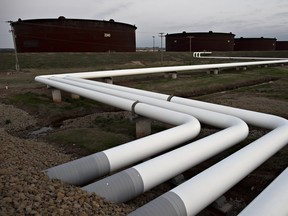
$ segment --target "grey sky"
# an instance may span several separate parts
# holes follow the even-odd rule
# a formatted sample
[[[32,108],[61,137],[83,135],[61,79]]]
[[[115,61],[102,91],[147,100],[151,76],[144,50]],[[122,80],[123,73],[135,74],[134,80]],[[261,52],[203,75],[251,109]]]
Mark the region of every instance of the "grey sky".
[[[160,46],[160,38],[158,33],[162,32],[166,33],[187,32],[211,31],[218,32],[232,32],[238,37],[275,37],[279,40],[288,40],[288,1],[286,0],[217,0],[124,0],[38,0],[0,0],[0,48],[6,48],[13,47],[12,38],[9,32],[9,25],[5,22],[10,20],[15,21],[19,18],[23,19],[56,18],[61,15],[70,18],[108,20],[112,18],[116,21],[135,25],[137,26],[136,35],[137,47],[152,46],[152,35],[156,38],[156,45]]]

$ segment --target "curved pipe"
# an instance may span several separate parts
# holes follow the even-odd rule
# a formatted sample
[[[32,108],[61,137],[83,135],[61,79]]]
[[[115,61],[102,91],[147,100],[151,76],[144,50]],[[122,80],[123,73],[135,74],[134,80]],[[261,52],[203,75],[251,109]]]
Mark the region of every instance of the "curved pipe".
[[[239,119],[229,115],[223,114],[217,112],[200,109],[196,107],[188,106],[184,104],[171,103],[171,98],[169,95],[159,94],[155,93],[160,97],[152,96],[154,94],[147,91],[138,90],[130,88],[118,86],[100,82],[70,77],[58,78],[60,77],[50,77],[48,80],[57,82],[73,86],[77,86],[85,89],[101,93],[112,95],[119,98],[123,98],[135,101],[138,101],[155,106],[191,115],[197,118],[203,123],[219,128],[225,128],[239,124],[243,122]],[[142,95],[141,92],[145,92]]]
[[[229,170],[232,170],[232,175],[237,178],[231,178],[230,174],[221,176],[222,178],[219,182],[234,182],[229,185],[222,185],[221,191],[210,197],[208,192],[212,189],[206,186],[206,184],[202,184],[201,190],[206,191],[206,196],[202,196],[203,200],[199,199],[201,196],[194,196],[198,200],[193,200],[193,203],[190,202],[186,203],[179,199],[179,194],[175,195],[167,194],[164,197],[171,200],[171,196],[176,198],[173,202],[181,203],[186,208],[188,206],[196,209],[189,210],[193,213],[187,215],[193,215],[208,205],[214,200],[238,182],[261,164],[288,143],[287,128],[288,123],[286,119],[280,117],[262,113],[219,105],[188,99],[173,97],[169,99],[172,103],[181,104],[208,110],[227,114],[239,117],[249,124],[259,127],[273,130],[262,138],[252,143],[234,157],[235,162],[234,163],[223,161],[223,164],[230,164],[231,166]],[[122,90],[136,92],[148,96],[155,97],[161,99],[167,98],[167,95],[156,93],[151,93],[146,91],[127,88],[128,87],[121,87]],[[204,177],[199,180],[198,178],[181,191],[186,194],[189,187],[190,188],[191,184],[196,184],[197,186],[193,187],[194,190],[190,189],[191,193],[199,186],[200,185],[194,182],[205,182]],[[209,184],[214,186],[214,176],[216,172],[212,171],[210,176],[206,178],[213,179]],[[243,172],[238,173],[238,169],[242,170],[243,166],[248,168]],[[157,202],[162,202],[164,198],[162,196]],[[245,159],[248,157],[252,158],[253,161]],[[148,207],[147,205],[142,211],[146,211]],[[137,210],[137,214],[141,214],[141,210]],[[245,152],[252,153],[245,156]],[[109,88],[118,88],[113,85]],[[225,173],[225,170],[221,170],[221,173]],[[170,209],[167,205],[164,209]],[[250,150],[256,148],[258,149],[253,151]],[[245,160],[245,165],[241,162]],[[230,180],[223,179],[224,178],[230,178]],[[159,215],[159,211],[154,209]],[[286,137],[282,135],[286,133]],[[272,141],[274,145],[270,145]],[[186,197],[188,201],[190,197]],[[156,205],[155,201],[152,205]],[[281,136],[281,138],[274,138]],[[239,174],[234,173],[235,171]],[[201,207],[197,209],[200,205]],[[161,214],[165,215],[166,213]]]
[[[217,125],[221,122],[221,119],[214,120],[211,115],[211,118],[204,115],[198,114],[199,109],[212,111],[216,116],[220,113],[227,114],[225,115],[235,116],[243,120],[247,123],[254,126],[269,129],[274,129],[286,123],[286,119],[276,116],[268,114],[247,110],[209,103],[196,100],[183,98],[174,96],[137,89],[94,81],[87,80],[68,76],[63,79],[59,79],[55,77],[51,77],[50,79],[59,80],[64,83],[68,83],[81,86],[101,92],[109,92],[109,94],[120,95],[119,92],[120,91],[131,94],[121,93],[122,97],[130,98],[135,100],[139,100],[159,106],[163,106],[176,111],[183,112],[182,108],[178,109],[174,107],[180,105],[185,105],[188,111],[189,110],[195,109],[193,113],[201,122],[217,127],[221,128],[230,127],[227,125]],[[159,100],[161,100],[169,103],[162,104]]]
[[[154,99],[144,96],[122,91],[113,85],[74,78],[67,78],[51,77],[50,80],[80,87],[87,89],[112,95],[131,99],[172,110],[196,116],[201,122],[225,129],[215,134],[197,141],[136,166],[86,186],[82,189],[93,192],[113,202],[125,202],[150,189],[168,180],[220,152],[238,143],[247,137],[248,133],[248,128],[246,124],[238,118],[196,108],[171,103],[171,102]],[[128,181],[133,184],[127,184]],[[155,177],[155,170],[157,174]]]
[[[288,136],[288,123],[285,124],[279,127],[252,143],[228,157],[211,167],[205,170],[196,176],[177,187],[131,213],[131,215],[143,215],[144,211],[146,215],[167,215],[167,210],[172,210],[177,202],[177,206],[181,206],[181,211],[186,213],[182,215],[194,215],[200,212],[204,208],[211,203],[237,183],[287,144]],[[162,208],[157,208],[160,204]]]
[[[213,53],[211,52],[193,52],[193,57],[198,58],[202,57],[200,56],[203,55],[210,55]]]
[[[169,152],[120,172],[88,185],[82,188],[89,192],[94,192],[110,201],[117,202],[119,203],[128,201],[149,190],[161,184],[178,175],[218,153],[238,143],[244,139],[248,133],[247,126],[240,124],[242,125],[233,126],[197,141],[193,142]]]
[[[196,214],[220,196],[246,176],[283,147],[288,143],[288,120],[276,116],[228,107],[175,97],[171,99],[171,102],[185,104],[232,115],[240,118],[253,125],[270,129],[272,129],[272,131],[264,136],[257,140],[218,163],[186,182],[167,193],[161,196],[150,203],[136,210],[135,213],[137,215],[144,211],[146,215],[165,215],[167,209],[171,209],[174,204],[172,203],[177,203],[184,208],[183,210],[188,215],[194,215]],[[165,200],[166,205],[163,209],[162,207],[163,213],[153,207],[164,201]]]
[[[269,133],[260,139],[252,143],[243,150],[243,152],[252,152],[254,152],[249,149],[253,149],[257,147],[258,154],[254,151],[255,156],[251,156],[254,154],[247,156],[243,153],[242,153],[235,157],[235,162],[230,169],[238,173],[237,169],[241,169],[243,166],[242,162],[244,160],[249,162],[244,166],[247,167],[246,171],[241,173],[241,175],[231,174],[238,177],[237,178],[233,178],[229,181],[232,181],[231,185],[227,187],[224,185],[222,185],[222,191],[217,193],[211,200],[208,195],[210,190],[211,189],[207,190],[205,184],[202,185],[202,189],[207,192],[207,197],[203,197],[203,200],[199,203],[198,199],[198,203],[194,200],[193,204],[184,203],[181,199],[183,206],[193,206],[202,206],[197,210],[191,210],[194,214],[206,206],[211,202],[221,195],[227,190],[247,175],[284,146],[287,142],[288,138],[284,136],[284,141],[281,139],[274,139],[275,136],[280,136],[276,134],[280,134],[287,133],[287,120],[280,117],[262,113],[219,105],[187,99],[177,97],[173,97],[169,99],[173,103],[186,105],[231,115],[236,116],[244,120],[248,123],[255,126],[273,130],[273,131]],[[147,96],[159,98],[163,99],[167,98],[167,95],[156,93],[152,93],[141,90],[132,89],[125,87],[119,87],[123,91],[136,92]],[[266,147],[263,145],[269,145],[269,148],[267,147],[265,152],[261,151],[261,149]],[[172,195],[179,203],[179,193],[177,196]],[[119,90],[118,86],[109,85],[110,88],[115,88]],[[249,157],[253,157],[253,162],[245,159]],[[218,181],[227,182],[225,178]],[[183,193],[187,193],[186,189],[182,189]],[[231,176],[225,176],[225,175],[221,177],[229,178]],[[271,145],[272,140],[274,140],[275,144]],[[164,196],[169,196],[171,200],[171,194]],[[213,179],[213,175],[211,174],[210,178]],[[209,185],[214,185],[211,181]],[[198,179],[192,182],[194,184]],[[107,84],[103,84],[103,86],[107,86]],[[224,169],[221,171],[225,173]],[[157,214],[160,212],[156,210]],[[257,155],[261,152],[260,156]],[[162,200],[163,196],[159,199]],[[237,157],[239,161],[237,163]],[[203,181],[204,178],[199,181]],[[254,160],[256,156],[256,160]]]
[[[197,136],[200,130],[200,124],[197,119],[189,115],[141,103],[135,103],[135,101],[121,98],[69,85],[42,78],[38,80],[48,85],[83,96],[130,111],[134,107],[135,113],[154,119],[171,124],[180,126],[175,127],[156,134],[121,145],[98,153],[45,170],[45,171],[50,178],[55,178],[63,180],[65,182],[76,185],[81,185],[91,181],[92,180],[141,160],[185,142]]]
[[[190,215],[198,212],[239,181],[252,171],[281,148],[287,144],[288,137],[287,136],[288,125],[286,120],[282,118],[270,115],[262,114],[265,115],[265,122],[262,118],[255,117],[256,121],[252,125],[259,125],[273,130],[271,132],[220,162],[211,167],[193,178],[186,183],[183,184],[147,205],[137,210],[135,214],[140,214],[144,212],[154,215],[164,215],[168,212],[182,213]],[[151,68],[154,70],[146,72],[144,68],[136,72],[136,74],[152,73],[176,71],[176,68],[180,71],[198,69],[220,68],[231,67],[236,67],[254,65],[259,65],[287,63],[287,60],[278,60],[276,61],[268,61],[241,63],[215,64],[206,65],[201,67],[184,66],[180,68],[178,67]],[[134,70],[127,70],[113,71],[118,73],[107,73],[97,74],[101,77],[113,76],[132,75]],[[236,112],[240,116],[245,119],[244,113],[249,114],[246,118],[250,122],[254,121],[253,112],[245,110],[245,112]],[[95,78],[95,71],[94,74],[88,75],[87,73],[71,74],[70,75],[75,77],[90,78]],[[195,197],[197,200],[187,197],[187,190],[189,194],[189,187],[194,188],[197,193]],[[241,109],[228,108],[224,111],[219,111],[231,113]],[[227,168],[233,171],[233,176],[225,175]],[[168,98],[168,99],[175,103],[177,98],[178,97]],[[210,109],[218,109],[217,105],[209,108]],[[214,182],[213,178],[216,179],[216,186],[213,187]],[[160,203],[161,208],[154,208],[155,206],[159,206]],[[216,175],[219,172],[224,175]],[[58,76],[66,76],[67,74],[63,75],[55,75]],[[203,196],[199,195],[204,191]],[[200,106],[204,105],[200,101]],[[273,141],[273,145],[268,144]],[[235,171],[240,168],[240,172]],[[243,169],[246,165],[247,169]],[[176,210],[175,206],[179,206]],[[213,192],[210,195],[209,191]],[[259,151],[261,154],[259,157]],[[51,75],[45,77],[50,77]]]

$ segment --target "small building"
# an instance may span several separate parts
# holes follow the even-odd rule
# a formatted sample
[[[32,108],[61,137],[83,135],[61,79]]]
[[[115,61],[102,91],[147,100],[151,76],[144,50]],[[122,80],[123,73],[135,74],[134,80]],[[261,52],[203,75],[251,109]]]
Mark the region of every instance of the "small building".
[[[237,51],[272,51],[276,49],[276,38],[262,38],[264,37],[258,38],[246,38],[240,37],[242,38],[235,38],[235,45],[234,50]]]
[[[288,50],[288,41],[276,41],[276,50]]]
[[[190,33],[184,32],[180,33],[168,34],[166,36],[166,51],[174,51],[178,52],[197,51],[233,51],[234,47],[234,39],[235,35],[231,33],[221,33],[209,31],[210,32],[188,32]]]
[[[135,36],[136,26],[128,24],[116,22],[112,19],[108,21],[77,19],[67,19],[61,15],[58,19],[43,19],[19,20],[15,22],[11,22],[11,26],[14,31],[16,47],[18,52],[110,52],[136,52],[136,41]]]

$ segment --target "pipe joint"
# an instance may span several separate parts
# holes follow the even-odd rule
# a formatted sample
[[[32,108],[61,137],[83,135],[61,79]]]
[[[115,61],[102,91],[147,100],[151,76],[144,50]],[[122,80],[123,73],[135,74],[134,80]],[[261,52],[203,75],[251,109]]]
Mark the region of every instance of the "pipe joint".
[[[174,95],[170,95],[167,99],[168,102],[170,102],[172,98],[173,96],[174,98]]]
[[[132,116],[138,115],[137,114],[135,110],[136,105],[141,102],[137,101],[139,100],[136,101],[132,104],[131,109]]]

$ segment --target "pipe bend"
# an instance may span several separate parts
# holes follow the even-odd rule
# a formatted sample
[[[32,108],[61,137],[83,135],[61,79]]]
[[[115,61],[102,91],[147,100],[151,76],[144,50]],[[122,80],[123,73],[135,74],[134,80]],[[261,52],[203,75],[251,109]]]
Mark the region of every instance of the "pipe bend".
[[[144,116],[149,116],[149,118],[168,123],[168,124],[177,125],[177,126],[137,140],[103,151],[108,158],[114,158],[110,160],[110,172],[115,171],[126,166],[147,158],[151,156],[161,152],[169,149],[194,138],[199,134],[201,127],[200,122],[194,117],[190,115],[150,105],[143,103],[137,103],[135,107],[135,113]]]
[[[136,215],[144,212],[148,214],[151,212],[145,212],[152,206],[157,206],[158,202],[166,197],[171,193],[179,199],[188,215],[195,215],[228,190],[274,154],[286,145],[288,141],[288,120],[286,123],[273,130],[267,134],[219,162],[200,173],[194,177],[168,192],[162,195],[149,203],[138,209],[130,215]],[[172,204],[168,203],[166,207]],[[155,208],[151,211],[155,212]]]
[[[97,171],[98,162],[93,162],[94,156],[88,159],[79,160],[76,162],[70,162],[65,165],[52,168],[47,171],[49,173],[57,173],[50,175],[56,178],[59,173],[61,179],[69,179],[69,182],[73,182],[74,184],[82,184],[81,176],[84,180],[86,175],[87,179],[91,180],[91,173],[95,173],[94,178],[102,177],[104,170],[107,175],[107,170],[110,172],[141,160],[190,140],[197,136],[201,127],[199,121],[194,117],[190,115],[143,103],[135,103],[135,100],[127,99],[112,95],[106,94],[60,82],[62,78],[57,78],[57,81],[52,78],[47,79],[42,77],[38,78],[42,82],[60,89],[63,90],[72,92],[82,96],[96,100],[130,111],[132,106],[134,105],[134,109],[137,114],[168,123],[174,125],[179,125],[179,126],[130,142],[115,148],[103,151],[104,154],[108,162],[104,164],[103,172]],[[96,164],[90,166],[86,169],[82,169],[85,165],[86,161],[90,161],[89,164]],[[71,173],[71,168],[76,167]],[[96,172],[92,171],[96,168]],[[174,135],[176,134],[180,137]],[[80,178],[80,183],[78,181]]]
[[[245,139],[248,134],[248,125],[240,119],[234,118],[231,121],[231,126],[221,131],[209,136],[193,142],[186,145],[134,166],[115,174],[85,186],[83,189],[89,192],[93,192],[102,197],[110,201],[119,203],[126,202],[170,179],[200,163],[216,154]],[[187,126],[189,130],[189,125],[192,121],[180,126],[182,127]],[[156,172],[158,176],[154,176]],[[175,131],[174,134],[178,134]],[[129,184],[126,182],[132,182]]]
[[[55,81],[71,85],[80,87],[84,89],[91,90],[98,92],[132,100],[136,101],[137,100],[143,103],[150,104],[154,106],[161,107],[166,109],[173,110],[179,112],[188,114],[194,116],[204,123],[220,128],[225,128],[229,127],[234,124],[231,120],[237,118],[226,114],[218,113],[213,111],[207,110],[204,111],[202,108],[194,107],[189,104],[174,103],[174,99],[179,97],[172,97],[170,102],[167,101],[168,96],[164,94],[149,92],[141,90],[133,89],[121,86],[113,85],[108,84],[95,81],[81,79],[77,78],[65,77],[66,78],[51,77],[49,80]]]
[[[181,206],[187,207],[188,214],[194,214],[210,203],[243,178],[280,149],[287,144],[288,136],[288,121],[280,117],[251,111],[211,104],[192,100],[187,104],[187,99],[172,97],[168,110],[173,111],[177,111],[180,106],[186,110],[189,108],[194,111],[180,111],[189,114],[196,112],[198,116],[208,122],[215,122],[210,118],[216,118],[222,122],[216,125],[226,129],[206,138],[214,142],[217,135],[219,143],[223,138],[223,134],[227,134],[228,140],[230,139],[235,142],[234,138],[241,139],[248,133],[248,127],[241,120],[237,120],[236,117],[243,120],[247,123],[256,126],[271,129],[272,131],[223,160],[176,188],[169,192],[169,196],[164,195],[166,201],[172,197],[176,198],[176,203],[182,202]],[[186,66],[180,66],[146,69],[148,68],[116,71],[109,71],[82,73],[77,73],[54,75],[50,75],[35,77],[35,80],[41,82],[52,76],[62,78],[69,76],[84,78],[95,78],[103,76],[120,76],[136,74],[153,73],[159,73],[173,71],[197,70],[201,69],[238,67],[241,66],[266,64],[287,63],[288,60],[277,60],[273,61],[265,61],[217,64]],[[164,97],[167,101],[167,96],[161,94],[144,92],[145,96],[149,95],[154,98],[155,103],[157,99],[157,106],[163,102],[158,102]],[[182,131],[182,127],[186,127],[190,124],[189,117],[184,118],[189,121],[175,128],[180,134]],[[159,144],[160,140],[168,137],[163,133],[164,135],[154,144]],[[195,196],[186,193],[192,189]],[[182,118],[172,120],[183,122]],[[226,147],[233,145],[227,141]],[[129,171],[126,176],[136,172]],[[85,89],[85,92],[95,92]],[[230,119],[228,115],[236,116]],[[136,109],[142,107],[137,104]],[[139,95],[143,94],[138,90]],[[238,131],[238,127],[243,129]],[[217,117],[213,116],[218,113]],[[183,199],[180,202],[179,198]],[[232,131],[236,133],[229,133]]]
[[[246,123],[254,126],[268,129],[272,130],[282,126],[283,125],[287,124],[287,120],[284,118],[277,116],[269,114],[242,109],[233,107],[229,107],[224,105],[214,104],[206,102],[183,98],[175,96],[171,99],[171,103],[181,104],[189,106],[207,110],[219,113],[221,113],[229,115],[234,116],[241,119],[246,122]]]

